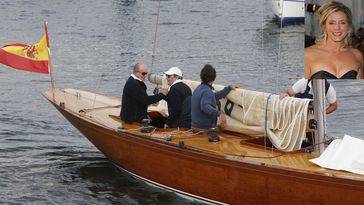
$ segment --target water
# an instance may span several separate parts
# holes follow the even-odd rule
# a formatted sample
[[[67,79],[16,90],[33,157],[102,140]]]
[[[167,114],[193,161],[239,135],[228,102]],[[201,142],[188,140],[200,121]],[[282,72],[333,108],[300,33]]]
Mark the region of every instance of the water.
[[[56,83],[59,88],[74,88],[113,95],[121,95],[122,87],[128,77],[132,65],[140,61],[145,61],[153,72],[162,72],[172,66],[179,66],[187,79],[197,79],[201,68],[206,62],[216,66],[218,76],[216,82],[222,84],[237,82],[249,89],[278,93],[301,77],[303,72],[303,26],[291,26],[281,29],[271,21],[272,14],[267,0],[255,1],[179,0],[161,1],[161,7],[154,67],[151,68],[152,41],[154,32],[157,7],[157,1],[85,0],[50,1],[32,0],[1,0],[0,5],[0,15],[1,23],[0,46],[16,42],[36,43],[43,34],[43,21],[48,20]],[[50,85],[48,76],[14,70],[0,64],[0,174],[0,202],[8,204],[152,204],[199,204],[157,188],[146,185],[114,167],[95,147],[63,118],[42,96],[42,92],[48,90]],[[363,131],[360,125],[362,121],[362,82],[333,82],[339,96],[339,110],[329,117],[330,133],[340,136],[345,132],[359,137]]]

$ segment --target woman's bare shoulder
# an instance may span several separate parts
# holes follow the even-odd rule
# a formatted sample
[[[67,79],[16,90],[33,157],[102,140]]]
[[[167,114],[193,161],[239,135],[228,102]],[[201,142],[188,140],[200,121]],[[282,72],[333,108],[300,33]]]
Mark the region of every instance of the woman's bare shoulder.
[[[304,49],[304,53],[305,57],[310,57],[316,55],[320,50],[318,46],[317,45],[313,45]]]
[[[352,52],[357,59],[361,62],[363,62],[363,53],[359,50],[355,48],[350,48],[350,52]]]
[[[358,49],[354,48],[350,48],[349,51],[354,55],[356,60],[359,62],[360,62],[361,65],[363,65],[363,53]]]

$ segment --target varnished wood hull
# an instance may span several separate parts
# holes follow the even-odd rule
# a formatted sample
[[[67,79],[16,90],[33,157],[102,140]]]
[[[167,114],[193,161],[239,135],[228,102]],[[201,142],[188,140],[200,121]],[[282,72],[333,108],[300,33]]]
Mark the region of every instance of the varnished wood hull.
[[[55,105],[58,110],[100,150],[114,163],[121,168],[155,184],[162,185],[166,188],[215,203],[219,202],[231,204],[364,204],[364,182],[356,180],[342,178],[278,167],[246,161],[230,160],[224,157],[194,149],[184,149],[177,146],[125,132],[117,132],[91,122],[65,110],[57,105]]]

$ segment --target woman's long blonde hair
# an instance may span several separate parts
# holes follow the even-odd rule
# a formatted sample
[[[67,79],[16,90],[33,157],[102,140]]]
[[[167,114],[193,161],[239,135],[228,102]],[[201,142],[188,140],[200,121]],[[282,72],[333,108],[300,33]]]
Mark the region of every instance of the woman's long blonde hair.
[[[352,20],[352,13],[350,9],[342,3],[334,1],[327,3],[323,5],[317,10],[316,14],[319,16],[320,20],[319,19],[320,26],[323,32],[323,34],[317,37],[315,43],[318,44],[326,43],[328,37],[326,32],[324,29],[324,27],[328,18],[332,13],[341,11],[342,12],[346,15],[349,28],[348,34],[347,34],[342,43],[343,48],[344,47],[349,47],[351,44],[352,39],[351,38],[352,34],[354,30]]]

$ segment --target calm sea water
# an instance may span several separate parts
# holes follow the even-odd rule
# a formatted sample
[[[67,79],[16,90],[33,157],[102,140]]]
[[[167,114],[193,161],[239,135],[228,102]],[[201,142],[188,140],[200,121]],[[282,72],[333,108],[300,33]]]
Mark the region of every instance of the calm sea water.
[[[172,66],[179,66],[183,71],[186,78],[197,80],[200,68],[206,63],[210,63],[217,68],[218,76],[216,82],[222,84],[236,82],[249,89],[278,93],[303,75],[303,26],[290,26],[281,29],[271,21],[273,15],[267,0],[250,1],[246,0],[231,0],[227,1],[209,0],[173,0],[161,1],[160,22],[157,34],[156,55],[152,69],[152,44],[158,2],[149,0],[83,0],[48,1],[34,0],[1,0],[0,5],[0,17],[1,21],[0,46],[16,42],[36,43],[43,34],[43,21],[48,21],[56,83],[58,88],[74,88],[119,96],[133,64],[142,61],[146,62],[153,72],[162,72]],[[48,76],[14,70],[0,64],[0,174],[0,203],[13,204],[106,204],[114,203],[125,204],[197,204],[197,203],[143,183],[118,170],[84,137],[63,118],[42,96],[42,92],[48,90],[50,85]],[[364,133],[361,125],[363,105],[363,83],[349,81],[333,82],[339,96],[339,110],[329,117],[329,133],[339,137],[344,133],[360,136]],[[150,90],[154,87],[149,85]]]

